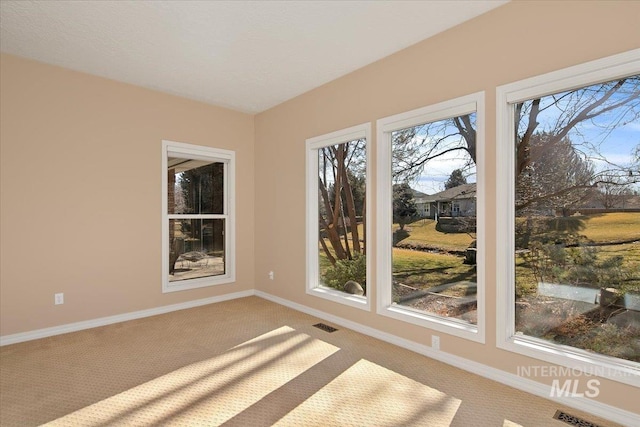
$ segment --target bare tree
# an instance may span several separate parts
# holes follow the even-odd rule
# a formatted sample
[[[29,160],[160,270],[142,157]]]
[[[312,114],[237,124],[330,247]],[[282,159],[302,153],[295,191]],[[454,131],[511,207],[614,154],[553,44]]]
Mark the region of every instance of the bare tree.
[[[320,204],[319,211],[320,243],[329,261],[334,265],[339,259],[351,259],[365,253],[365,236],[360,237],[358,226],[358,217],[362,217],[363,225],[366,217],[364,195],[361,203],[362,209],[359,216],[356,207],[353,185],[356,179],[362,180],[365,170],[365,140],[358,140],[332,146],[325,147],[319,150],[319,177],[318,181]],[[330,247],[326,244],[325,238],[329,240]]]
[[[539,188],[528,188],[529,195],[518,201],[518,209],[529,208],[533,205],[563,200],[562,206],[579,200],[587,188],[605,184],[619,185],[623,176],[626,184],[638,181],[633,172],[633,165],[616,164],[602,149],[602,145],[613,130],[630,122],[637,121],[640,116],[640,75],[625,78],[538,98],[519,103],[515,106],[516,175],[521,185],[531,185],[526,176],[542,165],[540,150],[554,152],[557,156],[547,156],[546,164],[550,166],[560,161],[556,168],[575,176],[563,180],[563,185],[549,185],[550,181],[541,181]],[[592,166],[596,162],[607,166],[596,169]],[[587,127],[591,128],[588,133],[583,130]],[[550,175],[557,177],[558,173]]]
[[[613,182],[603,182],[598,185],[598,189],[595,195],[596,200],[600,201],[604,209],[609,210],[618,207],[624,208],[625,202],[633,193],[628,182],[618,179]]]
[[[617,164],[611,156],[603,150],[603,144],[612,131],[631,122],[638,122],[640,115],[640,76],[636,75],[525,101],[515,105],[515,128],[516,160],[515,171],[519,188],[516,209],[544,209],[568,207],[582,201],[589,190],[605,184],[616,185],[627,185],[640,182],[640,143],[635,149],[635,162],[631,164]],[[393,178],[395,183],[411,181],[420,176],[431,161],[452,153],[460,153],[459,158],[467,158],[467,163],[464,168],[471,169],[476,162],[476,141],[475,114],[470,114],[401,130],[393,133]]]
[[[541,213],[563,207],[571,207],[586,199],[591,188],[594,174],[593,165],[578,154],[569,138],[558,139],[547,133],[543,132],[534,134],[529,138],[526,155],[526,165],[516,177],[516,210],[521,212],[525,210]]]
[[[393,179],[395,183],[410,182],[419,176],[430,161],[458,152],[460,158],[465,158],[467,163],[461,170],[474,167],[476,159],[476,142],[475,113],[429,123],[397,131],[392,133],[393,157]]]

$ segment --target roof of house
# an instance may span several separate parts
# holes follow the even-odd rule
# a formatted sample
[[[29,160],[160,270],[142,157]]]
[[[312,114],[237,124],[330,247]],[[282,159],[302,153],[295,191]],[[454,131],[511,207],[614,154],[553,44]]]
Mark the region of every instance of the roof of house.
[[[432,195],[427,197],[427,201],[433,202],[442,201],[448,201],[466,199],[471,199],[476,197],[476,183],[470,183],[454,187]]]
[[[413,189],[411,189],[413,196],[415,199],[431,197],[428,194],[420,192],[420,191]]]

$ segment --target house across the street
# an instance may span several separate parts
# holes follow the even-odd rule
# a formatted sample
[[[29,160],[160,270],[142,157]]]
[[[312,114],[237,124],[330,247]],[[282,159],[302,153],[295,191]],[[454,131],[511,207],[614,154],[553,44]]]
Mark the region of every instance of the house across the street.
[[[476,183],[470,183],[454,187],[432,195],[427,195],[414,190],[414,197],[420,217],[438,220],[439,217],[458,217],[463,216],[476,217]]]

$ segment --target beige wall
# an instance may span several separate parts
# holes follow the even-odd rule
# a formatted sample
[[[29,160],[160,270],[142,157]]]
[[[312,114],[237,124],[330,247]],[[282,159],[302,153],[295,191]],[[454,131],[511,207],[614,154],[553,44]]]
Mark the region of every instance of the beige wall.
[[[259,290],[429,346],[431,333],[427,330],[368,312],[316,298],[305,293],[305,156],[305,139],[365,122],[373,122],[380,118],[479,91],[486,91],[487,187],[490,191],[486,206],[495,206],[495,134],[495,86],[640,47],[640,2],[525,2],[517,1],[504,6],[256,116],[256,205],[259,209],[256,219],[256,286]],[[518,365],[539,365],[543,362],[495,349],[495,266],[490,263],[487,267],[487,338],[485,346],[441,333],[441,348],[447,352],[514,373]],[[602,381],[598,400],[631,411],[640,411],[637,405],[640,393],[637,388],[611,381]],[[489,215],[486,223],[488,260],[496,250],[496,221]],[[276,279],[272,282],[266,277],[269,270],[274,270]],[[375,287],[371,286],[371,297],[375,299]]]
[[[0,61],[1,197],[0,335],[12,334],[251,289],[254,285],[254,139],[253,116],[232,111],[3,54]],[[235,150],[237,157],[237,284],[161,294],[161,144],[164,139]],[[53,306],[55,292],[65,292],[65,305]]]

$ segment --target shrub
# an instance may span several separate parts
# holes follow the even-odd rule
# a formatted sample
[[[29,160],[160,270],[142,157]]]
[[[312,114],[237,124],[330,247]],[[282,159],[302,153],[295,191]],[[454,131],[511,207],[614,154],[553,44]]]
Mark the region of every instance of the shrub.
[[[344,290],[344,285],[347,281],[352,280],[357,282],[362,286],[366,294],[366,256],[360,255],[351,260],[347,259],[343,260],[338,260],[334,266],[328,267],[324,275],[323,279],[324,285],[340,290]]]

